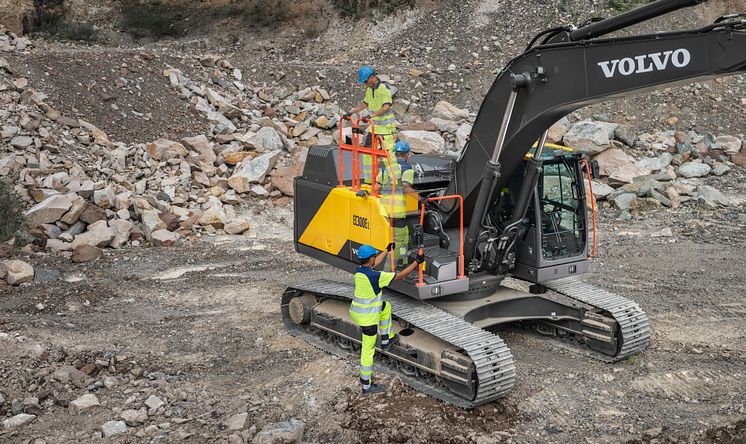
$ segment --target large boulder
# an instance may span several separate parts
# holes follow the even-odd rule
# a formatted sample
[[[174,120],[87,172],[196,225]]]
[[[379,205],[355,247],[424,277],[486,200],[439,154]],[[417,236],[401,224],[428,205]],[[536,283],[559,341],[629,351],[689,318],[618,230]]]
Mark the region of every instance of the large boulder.
[[[129,240],[130,234],[134,226],[134,225],[130,220],[117,219],[109,221],[109,226],[114,232],[114,237],[109,245],[112,248],[119,248],[123,245]]]
[[[700,177],[705,176],[710,173],[712,168],[708,165],[703,163],[693,162],[687,162],[680,166],[677,171],[677,175],[689,178]]]
[[[75,263],[80,263],[93,261],[103,256],[103,251],[101,248],[91,245],[80,245],[74,249],[71,257],[71,261]]]
[[[456,147],[458,151],[462,150],[468,141],[470,135],[472,130],[472,125],[468,123],[463,123],[458,129],[455,136],[456,140]]]
[[[645,169],[649,169],[653,171],[663,171],[671,164],[673,157],[672,153],[665,152],[659,155],[661,156],[653,157],[647,157],[640,160],[635,163],[638,167]]]
[[[272,175],[272,185],[284,194],[288,196],[294,196],[293,182],[295,177],[302,175],[304,167],[304,162],[298,161],[283,168],[278,168]]]
[[[265,426],[253,439],[253,444],[293,444],[302,442],[304,431],[304,422],[294,419]]]
[[[446,101],[439,101],[434,107],[432,115],[437,118],[454,121],[458,121],[469,117],[469,113],[467,110],[461,109],[450,103]]]
[[[262,153],[266,153],[283,149],[283,141],[275,129],[271,127],[262,127],[251,140],[256,150]]]
[[[250,223],[245,219],[237,219],[225,225],[223,229],[226,234],[234,235],[238,235],[243,233],[250,228]]]
[[[8,260],[0,263],[0,279],[4,278],[9,285],[16,286],[33,280],[34,276],[34,270],[32,266],[24,261],[16,260]]]
[[[84,198],[78,195],[74,195],[71,200],[71,206],[69,210],[62,216],[60,220],[66,224],[71,225],[78,221],[82,213],[85,209],[87,204]]]
[[[618,125],[617,123],[600,122],[589,120],[584,120],[575,124],[565,135],[563,139],[566,145],[580,151],[586,152],[590,155],[594,155],[602,152],[608,148],[613,137],[614,131]]]
[[[401,131],[399,134],[400,138],[407,141],[410,145],[411,151],[417,154],[429,154],[433,153],[440,154],[445,151],[445,141],[441,135],[435,132],[419,131]]]
[[[567,132],[572,126],[571,122],[569,121],[567,117],[563,117],[555,123],[548,129],[547,140],[548,143],[560,143]]]
[[[88,226],[88,231],[85,232],[76,236],[72,243],[72,248],[74,249],[83,245],[88,245],[102,248],[107,246],[115,236],[115,231],[107,225],[105,221],[99,221]]]
[[[206,163],[211,165],[215,163],[217,157],[209,141],[205,135],[198,135],[193,137],[189,137],[181,139],[182,144],[193,151],[197,152],[199,155],[199,159]]]
[[[228,180],[228,185],[239,193],[245,193],[249,191],[251,184],[262,183],[267,175],[274,166],[281,153],[279,149],[255,158],[245,158],[236,168],[233,174]]]
[[[742,141],[738,138],[734,136],[727,135],[719,136],[714,140],[717,145],[720,145],[725,152],[730,155],[739,153],[741,149]]]
[[[650,174],[652,170],[641,168],[633,164],[628,164],[614,170],[612,174],[609,177],[609,183],[611,186],[620,185],[627,183],[632,183],[636,177],[645,176]]]
[[[27,211],[24,215],[26,223],[31,229],[43,224],[53,223],[59,220],[63,215],[69,211],[72,205],[73,199],[73,195],[61,195],[59,194],[48,197]]]
[[[155,231],[151,235],[152,241],[155,246],[168,247],[175,245],[179,238],[179,234],[174,232],[163,229]]]
[[[146,144],[146,149],[150,155],[152,157],[157,160],[167,160],[179,156],[185,156],[187,152],[186,148],[180,143],[166,139],[160,139]]]
[[[606,150],[595,156],[594,160],[598,161],[600,176],[610,176],[619,168],[634,164],[635,162],[634,158],[626,154],[623,150],[614,148]]]
[[[731,202],[725,195],[713,187],[706,185],[700,185],[693,191],[693,197],[706,206],[713,208],[720,206],[729,206]]]

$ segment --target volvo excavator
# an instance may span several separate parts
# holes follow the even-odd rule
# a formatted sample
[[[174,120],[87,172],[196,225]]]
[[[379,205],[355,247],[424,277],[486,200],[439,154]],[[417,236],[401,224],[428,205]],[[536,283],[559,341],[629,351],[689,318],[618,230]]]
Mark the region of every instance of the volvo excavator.
[[[496,332],[496,327],[515,322],[607,361],[618,361],[645,349],[652,334],[647,316],[635,301],[582,282],[579,276],[588,271],[595,235],[587,209],[586,178],[595,168],[579,153],[546,143],[547,129],[565,115],[588,105],[654,90],[746,71],[746,13],[731,14],[701,28],[641,35],[610,34],[670,12],[703,3],[699,0],[659,0],[609,18],[590,21],[582,26],[562,25],[539,33],[498,75],[481,105],[467,143],[457,158],[420,154],[409,159],[415,171],[414,187],[421,197],[408,202],[409,248],[410,259],[422,252],[426,260],[417,275],[392,283],[383,296],[392,303],[398,342],[384,351],[378,344],[376,360],[418,391],[467,409],[504,397],[515,386],[516,366],[511,350]],[[340,145],[310,147],[302,176],[294,178],[294,245],[298,252],[351,273],[357,268],[356,248],[365,243],[383,250],[391,240],[391,220],[387,216],[388,199],[378,184],[361,182],[359,156],[365,153],[386,164],[385,150],[374,146],[368,148],[342,137]],[[290,332],[332,353],[344,356],[359,349],[361,333],[347,313],[354,289],[352,284],[324,279],[290,286],[281,297],[281,315]]]

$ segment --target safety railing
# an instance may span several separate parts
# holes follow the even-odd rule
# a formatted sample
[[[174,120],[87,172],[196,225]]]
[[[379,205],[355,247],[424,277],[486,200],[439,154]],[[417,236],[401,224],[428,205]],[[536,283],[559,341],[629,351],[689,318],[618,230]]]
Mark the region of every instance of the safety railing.
[[[360,130],[359,124],[367,120],[360,118],[356,119],[342,116],[339,123],[339,187],[345,187],[344,180],[344,168],[343,151],[351,152],[351,189],[356,192],[361,190],[360,178],[361,174],[361,155],[367,155],[371,157],[371,196],[378,198],[380,189],[378,182],[378,165],[381,158],[385,159],[390,173],[391,181],[391,194],[389,212],[389,241],[393,244],[393,219],[395,204],[396,183],[397,179],[392,163],[391,157],[383,142],[383,137],[375,135],[375,124],[369,119],[371,131],[371,147],[366,147],[359,139],[365,133]],[[350,121],[352,132],[350,143],[346,143],[343,132],[345,119]],[[392,270],[396,269],[393,253],[391,259]]]
[[[464,224],[463,211],[463,197],[460,195],[447,195],[445,196],[431,197],[424,200],[421,205],[420,226],[424,226],[425,206],[426,202],[454,199],[459,200],[459,272],[458,279],[465,279],[464,270],[464,243],[463,228]],[[419,267],[419,277],[417,286],[424,286],[423,275],[423,267]],[[421,245],[417,254],[422,255],[423,253],[423,249]]]

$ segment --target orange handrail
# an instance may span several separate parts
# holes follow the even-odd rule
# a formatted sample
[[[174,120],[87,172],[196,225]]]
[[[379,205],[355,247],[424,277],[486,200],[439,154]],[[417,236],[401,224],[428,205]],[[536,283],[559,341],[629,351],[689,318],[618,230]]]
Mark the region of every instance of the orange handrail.
[[[588,183],[591,196],[592,221],[593,223],[593,244],[592,253],[588,256],[592,258],[596,257],[597,237],[597,230],[595,210],[595,196],[593,193],[592,183],[590,169],[588,162],[584,159],[580,162],[585,165],[586,169]]]
[[[371,132],[371,148],[360,145],[360,134],[355,130],[363,120],[362,117],[356,120],[349,117],[341,116],[339,124],[339,187],[345,187],[344,182],[343,151],[350,151],[352,156],[351,190],[358,191],[360,187],[360,154],[367,154],[372,157],[371,174],[371,193],[375,198],[379,197],[380,188],[377,179],[379,158],[385,158],[391,174],[392,188],[389,217],[389,239],[393,244],[393,219],[395,203],[396,181],[396,175],[389,152],[385,148],[383,136],[375,135],[375,124],[370,120]],[[350,144],[344,143],[343,126],[345,120],[349,120],[353,130]],[[392,271],[395,267],[394,256],[392,253],[391,258]],[[383,150],[378,146],[384,146]]]
[[[460,195],[446,195],[448,196],[443,196],[427,198],[421,205],[420,225],[424,227],[425,203],[432,201],[437,201],[451,199],[458,199],[459,203],[459,214],[460,218],[459,233],[459,279],[465,279],[464,270],[463,232],[463,197]],[[417,286],[424,286],[422,267],[419,267],[419,280]],[[423,254],[422,247],[420,247],[418,253],[419,254]]]

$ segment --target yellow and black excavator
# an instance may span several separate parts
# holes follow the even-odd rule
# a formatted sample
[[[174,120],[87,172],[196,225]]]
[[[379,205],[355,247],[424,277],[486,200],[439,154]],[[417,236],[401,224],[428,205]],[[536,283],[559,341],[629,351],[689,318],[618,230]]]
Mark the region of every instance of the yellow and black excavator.
[[[610,362],[641,352],[651,339],[648,317],[634,301],[582,282],[578,276],[588,270],[590,252],[595,248],[587,212],[585,180],[594,170],[581,153],[545,144],[547,128],[580,107],[647,91],[746,71],[746,13],[727,15],[702,28],[642,35],[609,34],[672,11],[699,4],[702,0],[660,0],[603,20],[594,20],[582,26],[560,26],[542,31],[501,71],[484,99],[469,138],[458,158],[422,154],[409,159],[415,171],[414,187],[424,203],[413,202],[406,220],[410,228],[409,257],[423,250],[426,262],[420,275],[392,283],[385,296],[392,304],[399,343],[379,352],[386,366],[413,388],[467,409],[502,397],[514,387],[515,363],[511,352],[493,327],[516,321]],[[388,200],[376,185],[359,181],[360,149],[342,142],[339,146],[311,147],[303,174],[295,179],[294,236],[296,251],[352,273],[357,265],[356,250],[364,243],[383,250],[391,240],[390,219],[386,217]],[[281,313],[289,331],[332,353],[343,355],[359,348],[360,332],[347,313],[354,286],[325,279],[291,286],[282,294]],[[528,291],[520,291],[503,284],[505,277],[528,282]]]

